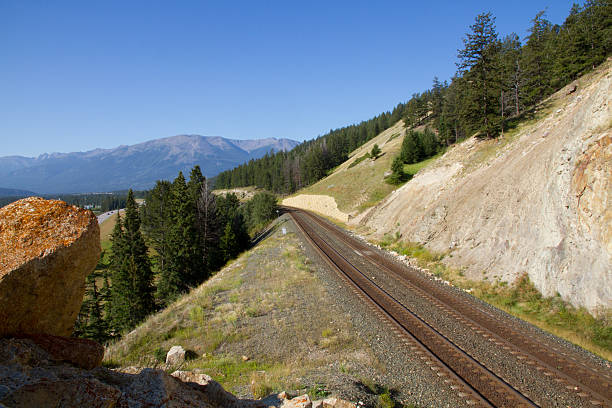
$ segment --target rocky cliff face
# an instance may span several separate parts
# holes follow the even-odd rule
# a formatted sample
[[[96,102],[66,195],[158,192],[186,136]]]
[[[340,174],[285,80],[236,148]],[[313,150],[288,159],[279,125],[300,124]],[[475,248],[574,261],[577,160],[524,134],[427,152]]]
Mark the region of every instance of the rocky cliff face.
[[[549,114],[540,121],[522,126],[512,140],[486,141],[470,139],[453,148],[432,166],[390,195],[381,203],[353,222],[368,225],[378,236],[399,231],[405,240],[422,242],[432,250],[451,253],[445,260],[455,266],[466,267],[468,276],[478,279],[485,277],[512,282],[525,272],[542,293],[549,296],[558,294],[575,305],[584,306],[596,314],[603,309],[612,307],[612,162],[611,131],[612,60],[595,72],[578,81],[578,91],[570,94],[565,88],[547,102]]]

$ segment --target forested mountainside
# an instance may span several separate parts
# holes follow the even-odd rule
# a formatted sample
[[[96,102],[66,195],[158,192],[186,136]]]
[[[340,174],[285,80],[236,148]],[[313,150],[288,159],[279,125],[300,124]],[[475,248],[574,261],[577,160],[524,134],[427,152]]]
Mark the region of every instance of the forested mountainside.
[[[281,193],[290,193],[309,185],[324,177],[329,171],[346,160],[351,151],[403,118],[407,128],[430,123],[437,131],[437,144],[448,145],[461,141],[474,134],[484,138],[494,138],[533,114],[534,106],[557,90],[603,62],[612,50],[612,4],[606,0],[588,0],[582,5],[573,5],[562,25],[553,24],[547,20],[544,11],[538,13],[532,20],[528,36],[523,43],[516,33],[501,36],[497,33],[494,16],[490,13],[479,14],[463,40],[465,48],[458,50],[457,73],[449,82],[434,78],[432,88],[414,95],[405,103],[398,104],[392,112],[386,112],[361,123],[333,130],[313,140],[305,142],[289,152],[270,154],[219,174],[216,179],[216,188],[229,188],[253,185]]]

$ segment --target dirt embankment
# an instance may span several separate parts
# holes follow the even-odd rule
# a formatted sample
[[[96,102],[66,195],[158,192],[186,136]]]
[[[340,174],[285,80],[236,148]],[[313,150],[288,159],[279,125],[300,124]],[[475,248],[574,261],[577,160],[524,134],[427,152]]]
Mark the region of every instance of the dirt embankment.
[[[333,197],[325,195],[317,195],[301,194],[294,197],[290,197],[283,200],[282,204],[288,206],[300,208],[312,211],[329,216],[344,222],[348,222],[349,215],[339,210],[336,202]]]
[[[430,250],[450,252],[446,259],[452,265],[465,268],[470,278],[512,281],[525,272],[544,295],[551,296],[557,293],[575,305],[584,306],[596,314],[612,307],[612,118],[610,103],[612,84],[612,59],[597,71],[579,80],[578,91],[570,94],[564,88],[552,97],[541,110],[542,119],[522,125],[503,139],[492,141],[468,140],[454,147],[439,160],[366,213],[350,222],[366,225],[379,237],[400,231],[403,240],[423,242]]]

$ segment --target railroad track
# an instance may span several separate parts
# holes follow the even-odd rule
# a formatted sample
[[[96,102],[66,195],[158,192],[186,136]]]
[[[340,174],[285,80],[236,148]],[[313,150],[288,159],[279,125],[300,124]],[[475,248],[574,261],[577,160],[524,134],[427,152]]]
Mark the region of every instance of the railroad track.
[[[484,337],[496,346],[539,371],[544,375],[595,406],[612,406],[610,386],[610,372],[587,365],[567,353],[548,344],[543,345],[531,338],[531,334],[514,325],[509,325],[490,313],[461,298],[427,278],[383,256],[367,244],[348,235],[332,224],[308,212],[289,208],[289,212],[307,237],[328,263],[341,272],[343,278],[382,315],[386,316],[396,327],[396,331],[408,339],[411,348],[420,349],[433,367],[440,376],[448,375],[453,385],[471,404],[485,406],[538,406],[536,402],[512,387],[507,381],[470,356],[426,321],[403,305],[381,287],[375,283],[354,264],[328,244],[308,223],[314,223],[339,240],[392,277],[400,285],[410,290]]]

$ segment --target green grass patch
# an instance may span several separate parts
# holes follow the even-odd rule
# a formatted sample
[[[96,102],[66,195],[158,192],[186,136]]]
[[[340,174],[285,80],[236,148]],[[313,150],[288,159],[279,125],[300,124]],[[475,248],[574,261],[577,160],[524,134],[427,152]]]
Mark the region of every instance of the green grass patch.
[[[391,136],[389,138],[386,143],[390,142],[391,141],[400,136],[400,135],[399,131],[398,133],[395,133]]]
[[[401,236],[388,234],[379,245],[383,247],[414,258],[421,267],[429,269],[431,273],[463,289],[470,290],[471,294],[484,301],[512,315],[527,321],[555,335],[563,338],[612,362],[612,311],[605,311],[601,317],[596,318],[583,308],[577,308],[565,301],[559,296],[546,297],[541,294],[525,274],[512,283],[485,280],[477,281],[466,278],[462,271],[449,267],[441,262],[445,254],[431,252],[421,245],[416,243],[406,243],[399,241]]]
[[[223,383],[225,387],[232,387],[236,385],[248,383],[248,379],[253,371],[266,371],[271,368],[270,364],[261,363],[254,360],[243,361],[240,357],[232,355],[219,355],[206,358],[202,357],[190,361],[185,364],[185,370],[190,370],[199,369],[206,373],[212,377],[217,378]]]
[[[348,168],[351,168],[355,166],[361,162],[371,157],[370,153],[368,152],[354,160],[351,164],[349,164]]]
[[[389,193],[385,187],[381,189],[377,188],[371,192],[368,196],[367,200],[358,207],[361,212],[366,209],[374,206],[384,199]]]
[[[426,167],[432,163],[440,157],[445,153],[446,149],[444,149],[433,156],[420,162],[411,164],[404,164],[404,172],[411,177],[415,175],[422,169]]]
[[[409,257],[415,258],[422,263],[428,266],[429,263],[441,261],[444,258],[445,254],[432,252],[419,243],[409,242],[404,242],[400,241],[401,237],[399,233],[394,234],[396,235],[386,234],[380,244],[384,248],[393,250],[396,252]]]

